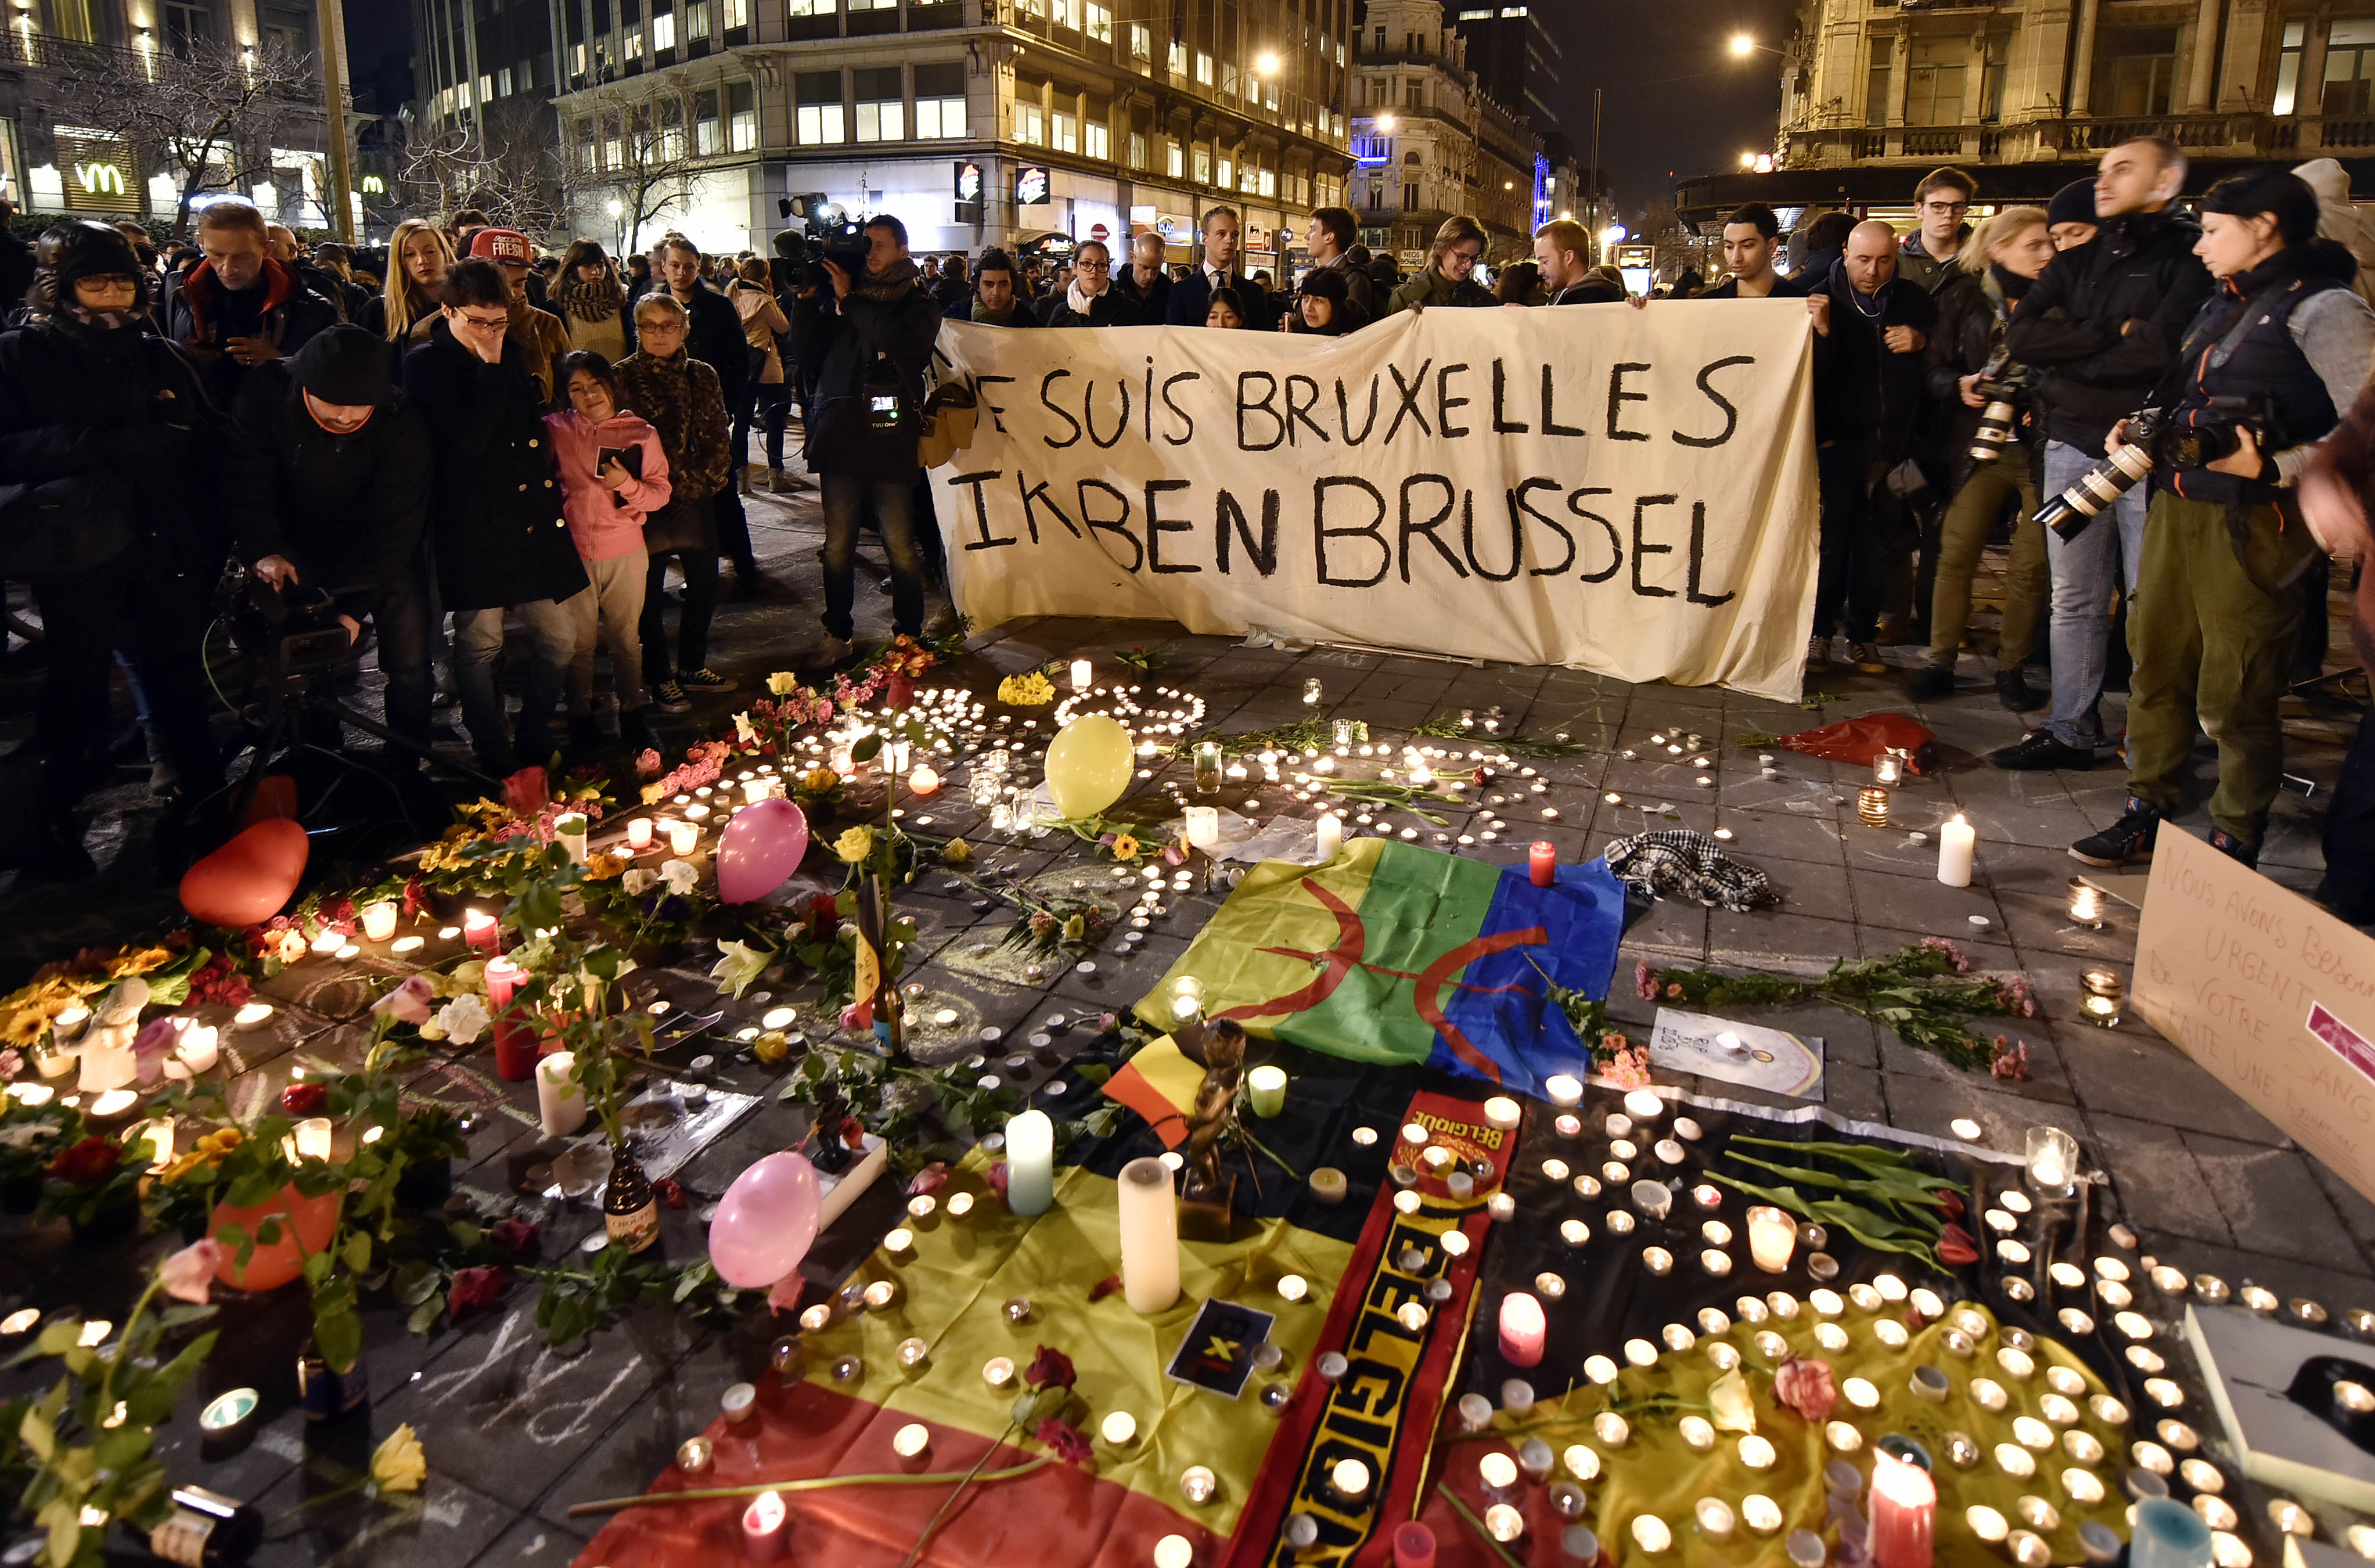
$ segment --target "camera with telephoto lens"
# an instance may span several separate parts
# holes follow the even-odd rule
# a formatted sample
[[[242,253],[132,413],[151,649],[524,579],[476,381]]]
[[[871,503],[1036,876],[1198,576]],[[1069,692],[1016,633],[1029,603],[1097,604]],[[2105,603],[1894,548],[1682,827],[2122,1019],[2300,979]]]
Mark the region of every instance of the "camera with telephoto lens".
[[[2242,431],[2250,430],[2263,457],[2284,445],[2275,426],[2273,403],[2264,395],[2212,397],[2190,422],[2168,426],[2160,431],[2155,460],[2171,472],[2204,468],[2239,452]]]
[[[2154,470],[2154,449],[2168,417],[2161,408],[2147,407],[2128,418],[2121,448],[2086,473],[2038,511],[2038,520],[2067,541],[2074,539],[2092,521]]]
[[[1975,385],[1975,393],[1985,402],[1967,455],[1975,463],[1995,462],[2014,441],[2018,417],[2017,387],[1984,378]]]

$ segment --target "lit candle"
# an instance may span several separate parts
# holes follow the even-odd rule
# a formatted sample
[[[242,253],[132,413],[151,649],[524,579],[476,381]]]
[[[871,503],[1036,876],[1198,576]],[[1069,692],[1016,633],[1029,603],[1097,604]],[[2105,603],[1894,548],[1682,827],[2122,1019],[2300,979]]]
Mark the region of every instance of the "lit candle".
[[[2057,1127],[2034,1126],[2026,1134],[2026,1163],[2031,1185],[2041,1195],[2065,1197],[2074,1189],[2078,1147],[2074,1136]]]
[[[1125,1299],[1132,1310],[1143,1315],[1165,1311],[1176,1302],[1180,1290],[1176,1205],[1170,1171],[1154,1158],[1139,1158],[1123,1168],[1117,1185],[1120,1252]]]
[[[1516,1129],[1522,1121],[1522,1108],[1516,1100],[1506,1096],[1492,1096],[1484,1102],[1483,1109],[1488,1125],[1499,1130],[1507,1131]]]
[[[1027,1217],[1041,1214],[1053,1205],[1053,1122],[1044,1112],[1029,1109],[1009,1119],[1005,1126],[1008,1172],[1007,1204],[1013,1214]]]
[[[535,1067],[540,1128],[546,1138],[564,1137],[575,1132],[585,1121],[589,1111],[582,1088],[571,1080],[574,1061],[573,1052],[562,1051],[542,1057]]]
[[[1087,691],[1090,688],[1093,675],[1093,666],[1091,661],[1085,658],[1072,660],[1069,670],[1071,686],[1075,693]]]
[[[152,1170],[160,1170],[172,1161],[175,1140],[175,1125],[171,1117],[160,1117],[148,1123],[141,1128],[138,1140],[147,1142],[150,1149],[150,1166]]]
[[[1960,813],[1941,826],[1937,879],[1943,884],[1953,887],[1967,887],[1970,884],[1975,849],[1976,832]]]
[[[1186,833],[1191,847],[1210,853],[1219,843],[1218,809],[1214,808],[1189,806],[1184,810]]]
[[[1873,783],[1880,785],[1895,786],[1900,784],[1902,777],[1902,760],[1895,750],[1884,749],[1873,756],[1872,764]]]
[[[234,1016],[232,1025],[234,1029],[244,1031],[257,1026],[266,1021],[273,1016],[275,1009],[271,1004],[259,1001],[252,1001],[240,1008]]]
[[[490,954],[499,952],[501,937],[500,925],[496,916],[481,909],[471,908],[465,911],[464,923],[465,940],[470,948]]]
[[[654,823],[651,819],[644,817],[629,819],[626,824],[627,843],[632,849],[640,850],[648,847],[652,842]]]
[[[1557,863],[1557,848],[1551,841],[1535,841],[1530,844],[1529,859],[1531,884],[1538,888],[1549,888],[1554,884]]]
[[[332,1149],[333,1123],[328,1117],[313,1117],[298,1121],[294,1130],[295,1155],[300,1160],[329,1160]]]
[[[911,1473],[920,1472],[928,1468],[930,1457],[929,1430],[921,1423],[912,1422],[902,1427],[894,1433],[892,1444],[893,1454],[903,1472]]]
[[[1540,1301],[1530,1293],[1517,1291],[1504,1297],[1499,1315],[1500,1348],[1505,1358],[1513,1365],[1530,1367],[1539,1364],[1544,1352],[1547,1322]]]
[[[386,941],[393,936],[398,912],[396,904],[391,901],[380,901],[365,906],[360,913],[360,924],[363,935],[372,941]]]
[[[700,829],[698,823],[689,820],[672,819],[666,823],[666,832],[671,851],[678,856],[690,855],[697,849],[700,838]]]
[[[1875,1454],[1872,1480],[1869,1552],[1876,1568],[1930,1568],[1932,1561],[1932,1528],[1937,1498],[1936,1484],[1928,1471],[1883,1451]]]
[[[1571,1075],[1556,1074],[1546,1078],[1543,1086],[1544,1093],[1554,1105],[1569,1109],[1578,1106],[1583,1096],[1584,1086],[1580,1079]]]
[[[741,1524],[746,1559],[756,1562],[773,1561],[781,1557],[785,1549],[788,1511],[781,1493],[772,1490],[758,1494],[742,1513]]]
[[[1342,819],[1333,812],[1323,812],[1316,821],[1317,850],[1318,859],[1323,862],[1331,861],[1341,852],[1343,831]]]
[[[2068,883],[2068,916],[2073,924],[2092,928],[2100,928],[2105,923],[2104,897],[2102,890],[2084,878],[2071,878]]]
[[[510,1015],[516,990],[527,973],[508,958],[500,956],[488,960],[484,970],[498,1076],[507,1081],[524,1081],[529,1077],[536,1062],[537,1045],[533,1029]]]
[[[570,813],[556,817],[554,820],[555,838],[568,853],[573,862],[581,865],[585,864],[587,855],[588,819],[583,813]]]
[[[1857,799],[1858,817],[1868,826],[1883,827],[1887,824],[1890,808],[1888,789],[1877,786],[1866,786],[1858,791]]]
[[[88,1114],[94,1120],[104,1122],[119,1119],[134,1109],[137,1102],[137,1095],[129,1088],[116,1088],[98,1094],[89,1102]]]
[[[1282,1113],[1288,1079],[1283,1069],[1271,1064],[1253,1068],[1247,1077],[1248,1100],[1257,1115],[1266,1120]]]
[[[194,1024],[183,1031],[175,1050],[176,1057],[194,1074],[205,1072],[215,1067],[219,1059],[219,1030],[212,1025]]]
[[[1330,1485],[1339,1495],[1349,1501],[1356,1502],[1365,1497],[1369,1490],[1372,1477],[1369,1467],[1363,1461],[1352,1457],[1336,1461],[1329,1472]]]
[[[1116,1410],[1105,1415],[1100,1425],[1100,1433],[1109,1446],[1117,1448],[1126,1447],[1134,1443],[1137,1435],[1137,1423],[1133,1415],[1126,1411]]]
[[[917,764],[911,772],[908,782],[911,793],[918,796],[928,796],[937,793],[940,786],[940,779],[937,772],[927,764]]]
[[[1787,1270],[1793,1254],[1797,1234],[1795,1221],[1781,1209],[1768,1205],[1750,1208],[1745,1214],[1752,1261],[1762,1271],[1778,1274]]]
[[[1665,1102],[1652,1091],[1646,1089],[1637,1089],[1626,1093],[1624,1102],[1626,1114],[1637,1122],[1652,1121],[1664,1112]]]

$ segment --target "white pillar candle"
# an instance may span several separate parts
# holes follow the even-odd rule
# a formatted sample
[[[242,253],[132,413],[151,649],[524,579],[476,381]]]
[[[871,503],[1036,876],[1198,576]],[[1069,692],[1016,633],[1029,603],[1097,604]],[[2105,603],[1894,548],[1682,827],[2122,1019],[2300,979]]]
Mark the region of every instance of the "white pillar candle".
[[[175,1051],[178,1059],[195,1074],[212,1069],[219,1058],[219,1031],[214,1025],[194,1024],[183,1031]]]
[[[1053,1203],[1053,1123],[1044,1112],[1033,1109],[1008,1119],[1005,1129],[1008,1173],[1008,1207],[1017,1216],[1034,1216],[1046,1211]]]
[[[1975,849],[1975,830],[1958,814],[1941,826],[1937,879],[1943,884],[1954,887],[1967,887],[1971,880]]]
[[[1090,689],[1093,672],[1092,661],[1083,658],[1071,661],[1069,673],[1072,690],[1076,692],[1084,692]]]
[[[1186,833],[1191,847],[1209,852],[1219,843],[1218,810],[1214,808],[1189,806],[1184,811]]]
[[[1125,1299],[1133,1311],[1145,1315],[1165,1311],[1176,1302],[1180,1291],[1176,1205],[1170,1171],[1154,1158],[1140,1158],[1123,1167],[1117,1185],[1121,1265]]]
[[[398,912],[396,904],[391,901],[381,901],[365,906],[360,913],[360,924],[363,935],[371,941],[386,941],[393,936]]]
[[[653,835],[653,821],[650,818],[637,817],[629,819],[626,825],[627,843],[632,849],[645,848],[651,843]]]
[[[1318,859],[1323,862],[1331,860],[1341,852],[1343,830],[1341,818],[1331,812],[1320,814],[1316,823],[1317,851]]]
[[[589,1110],[582,1088],[570,1080],[574,1063],[573,1052],[558,1052],[540,1058],[536,1070],[540,1131],[548,1138],[565,1137],[578,1130],[585,1122]]]

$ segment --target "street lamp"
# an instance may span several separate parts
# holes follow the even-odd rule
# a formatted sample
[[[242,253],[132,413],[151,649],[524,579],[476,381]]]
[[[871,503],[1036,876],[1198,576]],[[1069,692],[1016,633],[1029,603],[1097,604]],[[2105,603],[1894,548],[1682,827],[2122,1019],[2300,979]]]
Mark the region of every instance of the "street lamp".
[[[1740,166],[1744,171],[1754,171],[1756,159],[1756,154],[1753,151],[1743,150],[1740,155]]]
[[[608,215],[616,219],[623,214],[623,204],[619,198],[613,197],[607,202],[606,208]]]
[[[1390,134],[1396,127],[1396,117],[1389,112],[1377,116],[1375,123],[1378,130],[1383,133]]]
[[[1753,53],[1757,46],[1753,37],[1745,32],[1733,34],[1730,41],[1730,49],[1732,55],[1738,58],[1746,58]]]
[[[1280,70],[1282,63],[1276,53],[1265,52],[1258,56],[1254,65],[1258,76],[1266,78],[1275,76]]]
[[[1625,226],[1620,223],[1611,223],[1602,231],[1601,238],[1603,244],[1613,246],[1621,242],[1627,237],[1628,231]]]

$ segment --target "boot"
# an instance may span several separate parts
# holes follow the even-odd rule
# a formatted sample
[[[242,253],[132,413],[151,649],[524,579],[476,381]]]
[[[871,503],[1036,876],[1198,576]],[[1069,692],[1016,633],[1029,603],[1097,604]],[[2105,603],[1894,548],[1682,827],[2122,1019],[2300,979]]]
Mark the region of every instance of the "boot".
[[[746,497],[754,494],[750,465],[738,465],[738,486],[739,494]]]

